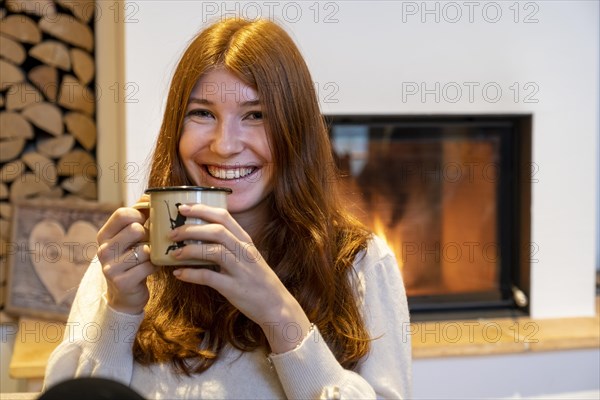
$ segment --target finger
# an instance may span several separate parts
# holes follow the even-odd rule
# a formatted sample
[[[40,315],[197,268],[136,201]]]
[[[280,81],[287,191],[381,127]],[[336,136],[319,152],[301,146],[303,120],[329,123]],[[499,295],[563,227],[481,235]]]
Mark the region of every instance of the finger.
[[[228,276],[214,271],[210,269],[200,268],[178,268],[173,271],[173,275],[178,279],[182,281],[192,283],[204,285],[211,287],[222,294],[227,292],[227,288],[231,286],[233,279]]]
[[[256,251],[252,244],[245,244],[237,242],[239,246],[232,250],[220,244],[210,243],[188,244],[174,252],[174,257],[178,260],[205,260],[221,266],[223,271],[233,275],[235,274],[235,270],[243,268],[246,266],[258,263],[261,259],[260,253]],[[229,267],[235,264],[235,268]]]
[[[199,218],[208,222],[216,223],[224,226],[238,239],[245,242],[250,242],[251,238],[241,226],[237,222],[226,209],[208,206],[203,204],[193,204],[191,205],[183,205],[179,207],[179,212],[186,217],[192,217]]]
[[[149,217],[149,210],[148,205],[150,201],[150,196],[146,194],[144,194],[135,202],[131,207],[139,211],[147,218]]]
[[[150,253],[149,246],[144,244],[139,243],[134,245],[126,252],[124,254],[123,262],[134,266],[145,262],[150,260]]]
[[[108,260],[101,261],[105,275],[109,277],[114,278],[142,264],[149,263],[150,259],[150,253],[148,245],[137,245],[129,249],[121,255],[117,256],[112,260]]]
[[[240,246],[240,241],[236,236],[224,226],[219,224],[185,224],[169,232],[170,239],[176,242],[188,240],[197,240],[205,242],[216,243],[222,244],[229,249],[233,251]]]
[[[113,263],[120,263],[125,256],[132,256],[131,249],[134,246],[147,241],[148,235],[146,230],[140,223],[132,223],[121,230],[113,237],[99,245],[97,255],[99,260],[102,264]],[[130,261],[128,265],[132,265]]]
[[[185,246],[175,251],[174,254],[175,259],[179,261],[187,261],[200,260],[210,262],[219,265],[223,265],[222,272],[230,271],[225,261],[235,259],[234,255],[227,257],[228,250],[223,246],[219,244],[186,244]]]
[[[122,207],[118,209],[110,216],[108,220],[100,229],[97,236],[98,243],[101,244],[108,241],[115,236],[127,226],[136,223],[141,225],[146,221],[146,216],[139,211],[129,207]]]
[[[125,273],[121,275],[124,279],[126,279],[132,282],[136,282],[140,283],[144,282],[146,278],[157,271],[159,267],[155,265],[148,261],[139,264],[134,268],[129,269]]]
[[[128,269],[124,272],[114,275],[108,275],[111,279],[111,283],[121,291],[124,293],[128,293],[136,291],[140,285],[146,281],[147,277],[156,272],[159,267],[156,266],[149,262],[145,262],[134,266],[136,267]]]
[[[134,222],[127,226],[114,236],[113,240],[117,241],[123,245],[125,250],[137,244],[148,242],[149,236],[148,231],[143,225],[138,222]]]

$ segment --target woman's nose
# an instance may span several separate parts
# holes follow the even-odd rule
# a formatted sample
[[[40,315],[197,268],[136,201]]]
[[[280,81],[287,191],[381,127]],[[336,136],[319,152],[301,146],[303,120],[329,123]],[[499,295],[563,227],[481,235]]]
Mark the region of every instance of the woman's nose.
[[[240,139],[239,130],[234,124],[224,122],[218,123],[218,125],[210,145],[210,150],[214,153],[222,157],[227,157],[241,152],[243,148],[243,144]]]

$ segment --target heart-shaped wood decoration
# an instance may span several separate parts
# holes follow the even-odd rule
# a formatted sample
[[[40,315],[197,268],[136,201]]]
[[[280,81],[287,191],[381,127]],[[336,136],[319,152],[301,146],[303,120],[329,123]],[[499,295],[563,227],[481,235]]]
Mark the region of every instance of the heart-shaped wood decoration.
[[[66,233],[62,225],[55,220],[45,218],[34,226],[29,237],[30,258],[36,273],[54,300],[56,304],[60,304],[68,298],[73,297],[86,269],[97,252],[98,245],[96,240],[97,228],[89,222],[83,221],[77,221],[71,225]]]

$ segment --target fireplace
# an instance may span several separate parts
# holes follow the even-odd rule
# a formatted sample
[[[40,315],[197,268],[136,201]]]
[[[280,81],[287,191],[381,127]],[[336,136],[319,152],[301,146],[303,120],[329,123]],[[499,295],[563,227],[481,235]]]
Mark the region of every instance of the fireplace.
[[[330,115],[326,117],[338,167],[342,173],[341,182],[345,197],[355,215],[387,242],[394,251],[405,282],[412,319],[455,318],[528,313],[530,256],[535,252],[535,245],[530,242],[530,187],[535,178],[535,165],[531,163],[531,115],[489,115],[391,116]]]

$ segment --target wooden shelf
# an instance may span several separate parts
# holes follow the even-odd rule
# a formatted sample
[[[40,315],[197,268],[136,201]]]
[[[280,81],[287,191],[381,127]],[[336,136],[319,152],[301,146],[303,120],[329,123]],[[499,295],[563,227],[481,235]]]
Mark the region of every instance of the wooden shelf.
[[[24,378],[28,379],[37,378],[43,378],[47,362],[51,353],[58,345],[62,340],[64,332],[65,324],[61,322],[48,321],[25,318],[20,318],[18,324],[18,330],[15,342],[13,353],[9,367],[9,375],[13,378]]]
[[[411,331],[413,359],[452,356],[469,356],[579,349],[600,348],[600,316],[597,312],[600,308],[600,303],[597,298],[596,315],[592,317],[547,319],[536,320],[529,318],[483,319],[475,320],[411,323]]]

